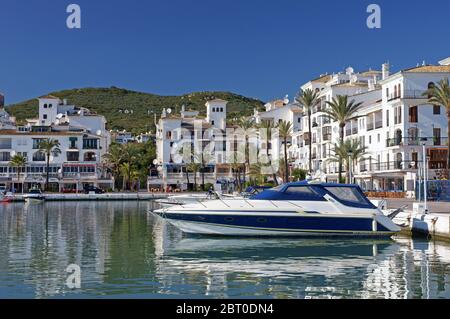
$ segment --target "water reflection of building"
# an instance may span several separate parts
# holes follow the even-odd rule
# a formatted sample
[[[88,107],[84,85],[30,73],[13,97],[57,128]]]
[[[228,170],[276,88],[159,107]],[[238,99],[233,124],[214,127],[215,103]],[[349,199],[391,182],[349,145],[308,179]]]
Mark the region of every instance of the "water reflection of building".
[[[0,264],[2,272],[10,271],[14,273],[20,273],[24,278],[25,283],[33,297],[42,298],[64,294],[68,292],[65,282],[68,275],[65,271],[68,265],[75,264],[82,266],[82,283],[101,282],[105,267],[105,260],[109,259],[110,243],[110,237],[115,213],[114,209],[98,209],[98,203],[46,203],[44,209],[42,205],[31,205],[15,204],[0,208],[0,226],[7,237],[1,240],[3,248],[0,252],[1,260],[10,260],[13,264],[9,270],[7,265]]]
[[[166,295],[195,298],[208,297],[216,298],[249,297],[308,298],[450,298],[450,246],[438,243],[405,239],[382,241],[275,239],[234,239],[188,238],[164,222],[145,213],[150,208],[149,203],[116,203],[81,202],[77,203],[50,203],[34,206],[15,204],[0,207],[0,290],[10,293],[10,297],[35,297],[70,296],[74,293],[84,297],[115,294],[126,296],[137,293],[146,298]],[[82,290],[73,292],[65,288],[66,268],[72,262],[82,267]]]
[[[397,239],[402,245],[400,250],[377,265],[373,265],[368,269],[369,273],[364,284],[366,288],[365,298],[371,298],[375,297],[407,299],[412,298],[434,299],[435,298],[450,298],[450,247],[438,242],[406,239]]]
[[[269,296],[280,298],[440,298],[448,297],[450,290],[449,282],[450,246],[427,242],[427,249],[422,248],[423,242],[406,239],[384,242],[368,241],[348,243],[342,246],[326,241],[302,240],[297,241],[212,239],[198,238],[173,241],[166,237],[161,237],[172,244],[166,244],[162,254],[157,260],[157,277],[162,283],[165,292],[170,291],[170,287],[188,283],[190,278],[201,278],[201,294],[218,298],[232,297],[241,290],[246,290],[250,297]]]

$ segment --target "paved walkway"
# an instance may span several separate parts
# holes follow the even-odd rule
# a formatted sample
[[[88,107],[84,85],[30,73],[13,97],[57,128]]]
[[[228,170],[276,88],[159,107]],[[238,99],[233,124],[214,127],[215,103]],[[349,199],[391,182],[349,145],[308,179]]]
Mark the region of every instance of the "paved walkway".
[[[439,213],[450,214],[450,202],[428,202],[429,211],[432,213]],[[388,209],[396,209],[401,207],[405,205],[409,205],[407,209],[412,210],[413,206],[413,203],[418,201],[408,199],[387,199],[387,203]]]

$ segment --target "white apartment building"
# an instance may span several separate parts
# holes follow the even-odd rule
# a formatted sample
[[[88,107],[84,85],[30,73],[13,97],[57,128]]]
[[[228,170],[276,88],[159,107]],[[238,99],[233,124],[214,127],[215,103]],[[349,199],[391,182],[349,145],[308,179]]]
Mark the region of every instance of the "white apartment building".
[[[204,173],[205,183],[214,184],[219,181],[232,180],[232,174],[227,155],[227,150],[231,147],[230,143],[225,141],[226,130],[231,127],[227,124],[227,101],[215,99],[206,103],[206,117],[201,117],[197,111],[189,111],[183,106],[179,115],[172,114],[172,109],[164,109],[160,119],[156,126],[156,137],[157,157],[155,161],[158,171],[152,173],[148,180],[148,188],[158,188],[162,185],[165,189],[168,185],[174,188],[187,189],[187,178],[192,186],[196,177],[197,185],[201,183],[202,174],[198,173],[195,177],[193,173],[186,174],[186,162],[181,158],[180,149],[187,143],[191,145],[190,153],[191,159],[200,162],[202,152],[205,165]]]
[[[339,123],[334,123],[320,111],[327,107],[326,101],[330,101],[339,95],[349,95],[349,101],[353,100],[364,103],[358,113],[359,118],[346,125],[345,132],[345,139],[359,139],[368,152],[365,158],[355,165],[353,174],[356,180],[365,190],[386,191],[404,191],[410,196],[414,195],[414,186],[418,176],[418,168],[423,161],[422,149],[425,144],[428,161],[429,175],[432,180],[438,171],[446,167],[448,138],[447,133],[447,113],[443,107],[429,105],[427,96],[422,96],[426,90],[444,78],[450,77],[450,59],[445,59],[438,65],[424,65],[400,71],[391,75],[388,64],[384,64],[381,71],[355,72],[353,68],[349,68],[343,73],[324,75],[303,85],[302,90],[311,89],[319,92],[320,101],[312,113],[312,133],[308,128],[308,118],[299,105],[288,101],[266,104],[266,112],[254,115],[258,120],[268,118],[276,122],[283,120],[291,121],[294,126],[290,150],[292,166],[309,170],[309,143],[312,143],[313,172],[315,177],[330,182],[338,182],[338,164],[330,161],[334,146],[339,140]]]
[[[46,155],[39,150],[39,144],[42,140],[51,138],[57,140],[60,144],[61,154],[50,156],[49,178],[50,188],[55,191],[72,191],[81,189],[88,184],[102,187],[106,189],[114,188],[114,181],[102,161],[102,157],[108,150],[110,143],[110,136],[106,128],[106,119],[102,116],[93,113],[86,109],[73,106],[52,96],[39,97],[39,118],[35,120],[28,120],[25,126],[10,125],[11,119],[1,122],[8,122],[8,125],[0,125],[0,186],[19,191],[25,191],[37,185],[43,188],[46,181]],[[23,154],[27,159],[27,165],[18,172],[16,168],[10,165],[11,158],[17,154]]]

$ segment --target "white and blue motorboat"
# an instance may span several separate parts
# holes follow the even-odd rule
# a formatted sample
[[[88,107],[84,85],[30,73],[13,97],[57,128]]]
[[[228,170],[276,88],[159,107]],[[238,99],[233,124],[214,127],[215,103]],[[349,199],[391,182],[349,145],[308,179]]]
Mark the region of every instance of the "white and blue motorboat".
[[[153,212],[184,232],[190,234],[228,236],[340,236],[363,237],[389,237],[397,233],[401,230],[392,220],[370,202],[357,185],[326,184],[317,184],[305,182],[290,183],[264,191],[249,198],[220,199],[185,205],[179,205],[157,210]]]

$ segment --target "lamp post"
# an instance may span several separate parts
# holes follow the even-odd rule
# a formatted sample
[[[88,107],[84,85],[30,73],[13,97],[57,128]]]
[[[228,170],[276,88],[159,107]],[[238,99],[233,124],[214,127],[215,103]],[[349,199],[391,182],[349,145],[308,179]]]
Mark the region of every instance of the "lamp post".
[[[349,179],[349,184],[353,184],[352,167],[352,160],[353,152],[349,151],[347,154],[348,155],[348,159],[349,173],[348,171]]]
[[[427,188],[428,176],[428,158],[426,152],[426,142],[424,142],[422,146],[423,146],[423,155],[422,153],[423,161],[423,171],[424,191],[424,206],[425,212],[427,215],[428,211],[428,207],[427,202],[428,196],[427,192],[428,186]]]

